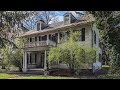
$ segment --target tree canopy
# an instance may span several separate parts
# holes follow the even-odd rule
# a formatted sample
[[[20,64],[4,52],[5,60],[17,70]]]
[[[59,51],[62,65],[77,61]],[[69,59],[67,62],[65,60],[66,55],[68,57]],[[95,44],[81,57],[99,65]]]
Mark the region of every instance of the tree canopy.
[[[100,33],[102,44],[103,42],[104,48],[106,50],[104,50],[106,54],[109,58],[108,58],[111,62],[112,68],[116,69],[114,71],[120,68],[120,11],[89,11],[89,13],[93,14],[93,15],[96,19],[97,28],[100,29]]]

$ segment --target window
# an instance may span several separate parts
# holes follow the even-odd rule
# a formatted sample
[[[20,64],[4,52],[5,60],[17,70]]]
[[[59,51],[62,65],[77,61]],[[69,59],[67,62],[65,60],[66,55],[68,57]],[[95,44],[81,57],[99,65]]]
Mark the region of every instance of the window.
[[[30,42],[32,42],[32,38],[30,38]]]
[[[35,37],[35,41],[37,41],[37,37]]]
[[[94,30],[94,44],[96,44],[96,34]]]
[[[39,41],[41,41],[41,36],[39,36]]]
[[[37,23],[37,29],[39,32],[40,28],[40,23]]]
[[[82,28],[81,31],[81,41],[85,41],[85,28]]]
[[[64,16],[64,24],[69,24],[69,15],[65,15],[67,16]]]

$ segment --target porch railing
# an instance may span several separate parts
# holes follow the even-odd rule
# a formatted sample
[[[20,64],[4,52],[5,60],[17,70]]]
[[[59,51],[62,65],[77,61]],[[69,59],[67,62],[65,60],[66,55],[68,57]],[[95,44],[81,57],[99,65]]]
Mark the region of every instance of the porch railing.
[[[53,41],[49,40],[47,44],[47,41],[44,41],[32,42],[24,44],[24,47],[32,47],[41,46],[45,46],[50,45],[51,46],[55,46],[57,44]]]

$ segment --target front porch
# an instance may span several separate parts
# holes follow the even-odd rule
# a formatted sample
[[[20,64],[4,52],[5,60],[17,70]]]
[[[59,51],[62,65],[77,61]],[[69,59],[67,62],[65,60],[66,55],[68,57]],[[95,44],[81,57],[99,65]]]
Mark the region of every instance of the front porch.
[[[30,71],[33,71],[34,69],[34,72],[39,71],[46,71],[47,67],[47,50],[42,50],[44,51],[24,51],[23,60],[23,72],[26,73]]]

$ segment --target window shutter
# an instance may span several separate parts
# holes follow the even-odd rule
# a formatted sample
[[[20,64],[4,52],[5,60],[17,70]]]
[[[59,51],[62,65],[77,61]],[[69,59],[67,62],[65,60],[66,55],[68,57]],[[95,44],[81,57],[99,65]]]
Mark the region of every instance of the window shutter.
[[[96,44],[96,34],[94,30],[94,44]]]
[[[85,28],[82,28],[81,33],[81,40],[84,41],[85,41]]]

